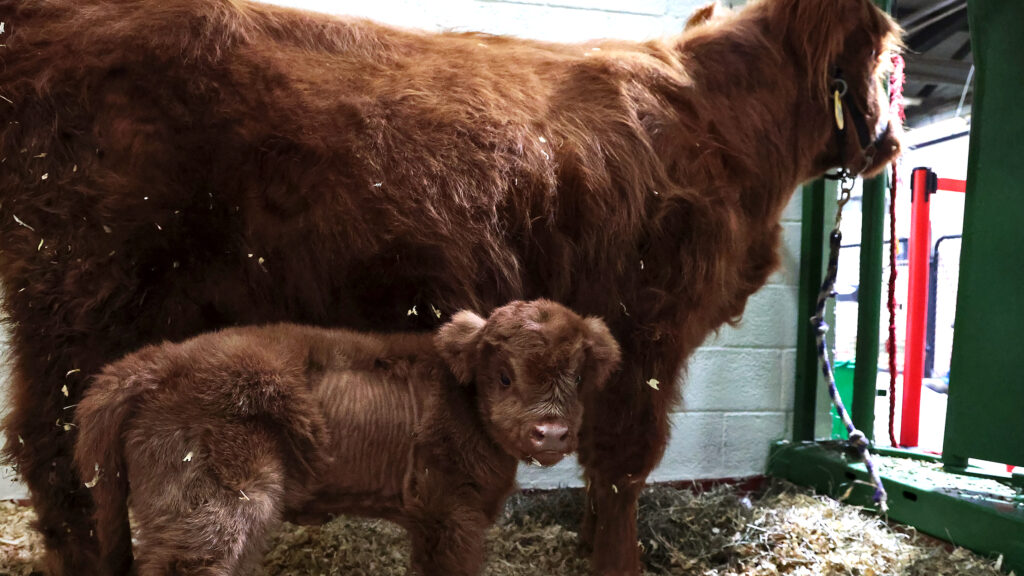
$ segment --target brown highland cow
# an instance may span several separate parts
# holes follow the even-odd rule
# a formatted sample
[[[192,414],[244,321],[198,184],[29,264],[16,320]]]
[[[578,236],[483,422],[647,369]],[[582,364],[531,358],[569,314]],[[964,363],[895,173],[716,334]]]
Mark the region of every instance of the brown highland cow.
[[[486,320],[468,311],[459,312],[436,332],[380,335],[285,324],[227,329],[174,344],[147,347],[103,369],[77,407],[78,440],[75,455],[82,478],[90,477],[102,560],[124,560],[133,543],[126,527],[128,490],[138,542],[135,566],[139,576],[229,576],[247,574],[260,563],[265,538],[283,519],[314,524],[343,513],[381,517],[404,525],[412,539],[412,573],[427,576],[468,576],[480,573],[485,533],[514,487],[518,460],[550,466],[575,450],[583,411],[579,390],[600,389],[621,360],[619,348],[601,320],[580,317],[558,304],[543,300],[502,306]]]
[[[0,20],[6,25],[0,48],[0,271],[11,332],[13,407],[6,421],[7,448],[32,492],[51,576],[95,574],[99,555],[91,518],[94,503],[73,465],[74,407],[101,366],[145,344],[184,338],[226,326],[280,321],[373,330],[431,330],[457,309],[489,310],[511,300],[545,297],[606,321],[623,348],[623,368],[599,396],[585,393],[579,453],[590,486],[582,534],[597,575],[637,575],[636,498],[646,477],[662,456],[683,362],[711,331],[739,317],[747,300],[777,265],[780,214],[798,184],[840,164],[855,172],[876,173],[899,151],[880,79],[898,28],[868,0],[756,0],[739,12],[712,18],[672,38],[644,42],[600,41],[568,45],[475,34],[418,32],[236,0],[0,0]],[[842,78],[847,131],[836,129],[831,94]]]

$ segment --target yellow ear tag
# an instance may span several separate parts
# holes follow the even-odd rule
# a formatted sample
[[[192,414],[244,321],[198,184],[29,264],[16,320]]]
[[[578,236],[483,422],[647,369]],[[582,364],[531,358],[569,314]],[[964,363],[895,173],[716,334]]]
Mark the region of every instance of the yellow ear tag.
[[[841,98],[839,90],[834,90],[834,105],[836,125],[840,131],[844,130],[845,124]]]

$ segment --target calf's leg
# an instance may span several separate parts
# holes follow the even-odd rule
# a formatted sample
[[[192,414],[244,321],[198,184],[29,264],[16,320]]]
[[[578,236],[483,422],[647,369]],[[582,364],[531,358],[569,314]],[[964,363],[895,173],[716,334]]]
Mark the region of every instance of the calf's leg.
[[[132,487],[132,505],[138,537],[136,564],[139,576],[247,576],[259,563],[269,534],[280,525],[283,512],[284,466],[272,436],[253,426],[222,426],[202,442],[188,441],[187,435],[163,436],[147,448],[143,457],[133,452],[129,471]],[[187,462],[178,455],[190,453]]]
[[[148,513],[146,520],[137,522],[140,538],[136,562],[139,576],[248,576],[259,563],[269,534],[280,525],[281,514],[279,494],[270,495],[263,489],[253,488],[242,495],[239,491],[220,487],[208,501],[192,511],[179,515],[162,515],[159,519]]]

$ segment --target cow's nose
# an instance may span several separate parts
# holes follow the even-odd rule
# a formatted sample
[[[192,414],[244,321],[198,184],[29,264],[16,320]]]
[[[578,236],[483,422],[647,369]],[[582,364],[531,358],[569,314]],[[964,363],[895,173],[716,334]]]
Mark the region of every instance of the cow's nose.
[[[546,423],[535,425],[531,433],[531,442],[533,446],[538,452],[547,451],[551,451],[563,453],[568,449],[569,430],[564,424],[558,423]]]

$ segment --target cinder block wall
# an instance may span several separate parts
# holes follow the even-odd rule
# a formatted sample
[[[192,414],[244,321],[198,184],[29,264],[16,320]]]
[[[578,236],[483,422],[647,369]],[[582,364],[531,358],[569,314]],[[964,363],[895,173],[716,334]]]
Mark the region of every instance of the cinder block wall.
[[[682,29],[686,19],[697,8],[712,0],[410,0],[379,0],[359,3],[340,0],[260,0],[271,3],[331,13],[361,16],[401,26],[433,30],[448,29],[513,35],[552,41],[577,41],[604,37],[640,40],[677,32]],[[722,6],[740,5],[743,0],[718,0]]]
[[[742,323],[736,328],[726,327],[696,352],[689,366],[681,405],[673,416],[672,438],[661,465],[650,477],[656,481],[742,477],[764,473],[769,443],[786,435],[790,426],[795,365],[797,281],[799,264],[800,210],[797,197],[784,216],[783,268],[771,278],[771,282],[751,298]],[[575,41],[601,37],[615,37],[638,40],[679,33],[690,13],[708,0],[431,0],[380,0],[359,3],[335,0],[270,0],[274,3],[327,12],[363,16],[397,25],[427,29],[475,30],[555,41]],[[552,469],[523,468],[519,480],[524,487],[580,486],[579,470],[574,461],[567,461]],[[9,485],[0,478],[0,498],[22,497],[26,491],[19,484]],[[724,5],[739,4],[741,0],[719,1]],[[1,477],[11,477],[10,470],[4,469]]]
[[[0,392],[4,393],[3,397],[4,401],[0,403],[0,418],[4,417],[8,410],[8,403],[6,393],[8,389],[9,369],[8,364],[10,359],[6,354],[8,338],[7,324],[0,324]],[[2,466],[0,470],[0,499],[23,498],[27,496],[27,492],[24,486],[18,481],[15,471],[10,466]],[[0,298],[3,298],[3,290],[0,286]],[[0,438],[0,443],[4,442],[3,438]]]

